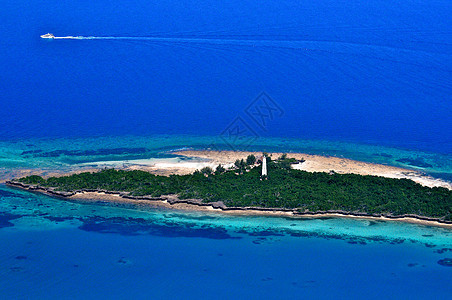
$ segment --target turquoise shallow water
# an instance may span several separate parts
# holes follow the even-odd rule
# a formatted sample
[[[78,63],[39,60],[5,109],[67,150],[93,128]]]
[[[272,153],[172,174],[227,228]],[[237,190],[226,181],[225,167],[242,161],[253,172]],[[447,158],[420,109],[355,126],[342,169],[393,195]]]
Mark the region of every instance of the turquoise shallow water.
[[[139,208],[111,206],[102,203],[92,204],[74,203],[0,186],[0,242],[2,246],[0,257],[0,292],[4,298],[59,298],[63,297],[92,298],[102,297],[125,298],[277,298],[297,297],[382,298],[441,298],[451,293],[452,268],[440,265],[438,261],[452,256],[452,231],[440,228],[393,222],[382,222],[336,218],[314,219],[301,219],[258,217],[234,217],[211,213],[186,212],[153,208]]]

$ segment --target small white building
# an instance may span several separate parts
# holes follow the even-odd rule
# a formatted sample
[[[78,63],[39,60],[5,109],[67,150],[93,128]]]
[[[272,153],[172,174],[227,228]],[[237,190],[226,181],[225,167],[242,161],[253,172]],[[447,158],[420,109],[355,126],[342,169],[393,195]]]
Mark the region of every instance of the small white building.
[[[262,177],[266,177],[267,175],[267,165],[266,158],[267,157],[263,156],[262,165]]]

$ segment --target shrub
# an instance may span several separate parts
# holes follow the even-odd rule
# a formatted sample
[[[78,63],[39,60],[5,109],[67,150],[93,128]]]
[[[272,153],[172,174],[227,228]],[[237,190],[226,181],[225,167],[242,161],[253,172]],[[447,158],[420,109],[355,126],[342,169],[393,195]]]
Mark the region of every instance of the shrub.
[[[249,165],[254,165],[256,161],[256,157],[252,154],[250,156],[249,154],[247,158],[246,159],[246,164]]]

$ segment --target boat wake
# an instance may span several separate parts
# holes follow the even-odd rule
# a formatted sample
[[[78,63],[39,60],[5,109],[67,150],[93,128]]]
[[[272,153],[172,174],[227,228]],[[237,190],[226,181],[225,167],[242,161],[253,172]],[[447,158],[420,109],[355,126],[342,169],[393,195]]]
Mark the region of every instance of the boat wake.
[[[381,60],[418,66],[422,62],[427,61],[427,64],[422,64],[423,67],[442,69],[444,64],[448,65],[452,62],[450,56],[443,55],[415,49],[395,47],[384,45],[351,42],[323,40],[277,39],[248,39],[226,38],[185,37],[132,36],[64,36],[58,37],[49,33],[41,36],[40,38],[60,40],[111,40],[134,41],[146,43],[167,43],[184,47],[222,47],[226,46],[232,48],[236,47],[259,48],[306,51],[308,52],[329,53],[358,56]]]
[[[88,40],[121,40],[144,41],[162,42],[189,43],[196,43],[224,45],[226,44],[233,45],[256,46],[266,46],[285,45],[287,46],[309,41],[289,40],[268,40],[264,39],[260,40],[252,39],[254,40],[246,39],[229,39],[207,38],[191,38],[169,37],[135,37],[131,36],[127,37],[109,36],[65,36],[61,37],[53,36],[49,38],[56,39],[65,39]]]
[[[402,52],[415,52],[428,54],[428,52],[418,50],[380,45],[363,43],[356,43],[339,41],[317,40],[304,40],[296,39],[292,40],[282,39],[248,39],[226,38],[208,38],[186,37],[163,37],[129,36],[63,36],[59,37],[49,33],[40,37],[42,38],[53,39],[91,40],[118,40],[139,41],[160,42],[164,43],[195,44],[226,45],[261,47],[283,48],[290,49],[319,50],[326,48],[340,48],[344,49],[359,48],[376,49],[390,51],[396,51],[400,54]]]

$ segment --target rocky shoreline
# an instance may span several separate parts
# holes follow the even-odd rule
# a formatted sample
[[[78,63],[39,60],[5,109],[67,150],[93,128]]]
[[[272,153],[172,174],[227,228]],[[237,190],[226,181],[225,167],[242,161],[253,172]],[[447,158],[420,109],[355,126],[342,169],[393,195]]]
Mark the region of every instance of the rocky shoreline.
[[[351,212],[339,210],[319,211],[312,212],[310,211],[301,212],[297,209],[275,208],[251,207],[228,207],[222,201],[217,202],[205,203],[198,199],[180,199],[175,195],[168,195],[161,197],[139,196],[132,196],[125,192],[120,192],[104,190],[79,190],[70,192],[58,191],[52,188],[48,188],[35,185],[27,184],[12,180],[5,182],[8,186],[45,194],[56,197],[68,199],[79,199],[90,198],[86,194],[96,195],[109,200],[114,201],[118,199],[132,203],[139,201],[148,201],[164,203],[172,207],[183,205],[180,209],[193,210],[206,210],[219,211],[224,213],[235,214],[286,216],[297,217],[309,217],[313,218],[320,217],[342,217],[381,220],[390,220],[421,224],[431,226],[436,226],[452,228],[452,221],[448,221],[437,218],[408,214],[397,216],[382,214],[372,214],[360,212]]]

